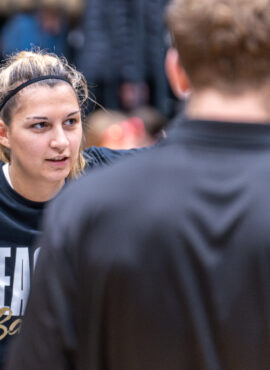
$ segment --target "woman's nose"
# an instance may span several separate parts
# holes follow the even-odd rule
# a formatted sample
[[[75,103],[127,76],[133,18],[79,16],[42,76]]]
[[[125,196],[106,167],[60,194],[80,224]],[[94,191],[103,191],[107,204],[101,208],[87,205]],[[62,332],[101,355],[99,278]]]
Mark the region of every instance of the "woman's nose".
[[[62,127],[60,128],[56,128],[53,132],[53,133],[50,144],[52,148],[62,151],[69,145],[69,141],[68,140],[65,132],[63,128]]]

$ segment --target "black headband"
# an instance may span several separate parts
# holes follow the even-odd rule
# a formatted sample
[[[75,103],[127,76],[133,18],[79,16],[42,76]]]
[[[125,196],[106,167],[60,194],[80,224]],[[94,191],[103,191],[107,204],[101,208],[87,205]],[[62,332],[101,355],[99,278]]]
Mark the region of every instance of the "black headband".
[[[39,81],[50,79],[55,79],[62,80],[68,83],[72,86],[71,82],[64,77],[53,75],[45,75],[47,76],[42,76],[31,79],[23,83],[14,89],[10,91],[6,97],[3,100],[0,105],[0,112],[4,106],[8,101],[9,99],[15,95],[22,89],[29,85]]]

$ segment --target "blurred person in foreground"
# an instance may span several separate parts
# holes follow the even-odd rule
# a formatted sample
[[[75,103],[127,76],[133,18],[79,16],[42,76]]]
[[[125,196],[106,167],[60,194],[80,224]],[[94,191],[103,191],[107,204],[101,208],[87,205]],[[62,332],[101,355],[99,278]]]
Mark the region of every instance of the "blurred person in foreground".
[[[46,245],[41,252],[21,334],[10,356],[8,370],[64,369],[193,370],[265,370],[270,368],[269,346],[270,342],[270,231],[268,218],[270,209],[269,187],[270,179],[270,123],[269,100],[270,74],[270,0],[173,0],[166,13],[176,48],[168,54],[167,69],[178,85],[192,90],[183,120],[162,145],[107,169],[85,177],[68,188],[51,205],[46,218],[42,244]]]

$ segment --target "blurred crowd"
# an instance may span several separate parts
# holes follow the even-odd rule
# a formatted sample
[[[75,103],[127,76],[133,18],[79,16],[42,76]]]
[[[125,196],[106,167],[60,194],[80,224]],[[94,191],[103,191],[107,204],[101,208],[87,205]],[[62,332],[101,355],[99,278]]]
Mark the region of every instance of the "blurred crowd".
[[[169,45],[169,39],[163,16],[164,8],[169,0],[56,0],[1,0],[0,5],[0,55],[3,60],[5,56],[17,51],[37,48],[63,55],[83,73],[87,80],[91,98],[88,109],[89,116],[87,120],[92,126],[90,130],[94,137],[106,126],[102,139],[94,140],[96,145],[107,145],[114,148],[126,148],[132,145],[136,147],[150,143],[154,143],[158,137],[162,136],[167,120],[175,114],[177,103],[170,89],[165,75],[164,66],[165,55]],[[97,128],[94,111],[99,110],[104,108],[110,112],[98,113],[104,118],[96,117],[101,127]],[[110,132],[114,132],[113,139],[108,140],[108,128],[111,124],[113,128]],[[138,117],[138,109],[145,113]],[[121,140],[115,137],[121,133]],[[122,118],[117,123],[115,117]]]

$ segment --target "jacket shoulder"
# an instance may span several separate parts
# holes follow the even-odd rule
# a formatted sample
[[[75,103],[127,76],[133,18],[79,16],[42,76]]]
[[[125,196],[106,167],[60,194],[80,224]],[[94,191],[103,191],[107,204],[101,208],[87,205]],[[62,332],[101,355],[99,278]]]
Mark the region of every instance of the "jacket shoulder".
[[[102,166],[111,164],[115,162],[119,159],[128,156],[132,155],[140,151],[140,149],[118,150],[113,150],[108,148],[102,147],[97,147],[93,146],[88,148],[83,151],[83,155],[86,161],[86,169],[90,167],[90,168],[95,167],[102,167]]]

